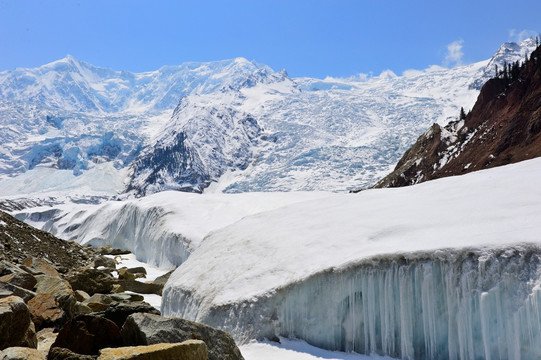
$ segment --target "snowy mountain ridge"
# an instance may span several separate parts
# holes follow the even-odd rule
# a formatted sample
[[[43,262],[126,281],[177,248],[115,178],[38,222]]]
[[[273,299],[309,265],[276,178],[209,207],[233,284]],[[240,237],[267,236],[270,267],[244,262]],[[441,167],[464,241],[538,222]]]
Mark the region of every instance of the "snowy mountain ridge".
[[[226,86],[238,86],[241,81],[258,69],[267,69],[243,58],[203,63],[191,62],[176,66],[164,66],[155,71],[134,73],[103,68],[78,60],[69,55],[63,59],[32,69],[19,69],[0,72],[0,98],[5,101],[16,102],[23,100],[37,104],[41,107],[66,111],[101,113],[156,111],[174,108],[184,95],[194,93],[209,93]]]
[[[0,73],[0,139],[4,145],[0,151],[0,190],[6,195],[37,191],[53,191],[86,187],[110,196],[127,191],[141,195],[165,189],[201,190],[211,184],[211,190],[224,192],[315,190],[345,191],[369,186],[389,171],[420,133],[435,122],[444,125],[458,115],[460,107],[471,108],[478,93],[477,89],[468,87],[486,73],[488,61],[449,69],[435,66],[423,71],[410,70],[399,76],[387,71],[376,77],[356,77],[348,79],[291,79],[285,71],[278,72],[242,58],[206,63],[188,63],[178,66],[164,66],[158,70],[139,74],[96,67],[69,57],[34,69],[18,69]],[[530,46],[525,41],[516,52],[503,52],[495,61],[514,61]],[[168,164],[149,154],[160,149],[162,159],[173,149],[182,151]],[[54,169],[56,182],[47,181]],[[95,184],[97,176],[102,180],[98,190]]]

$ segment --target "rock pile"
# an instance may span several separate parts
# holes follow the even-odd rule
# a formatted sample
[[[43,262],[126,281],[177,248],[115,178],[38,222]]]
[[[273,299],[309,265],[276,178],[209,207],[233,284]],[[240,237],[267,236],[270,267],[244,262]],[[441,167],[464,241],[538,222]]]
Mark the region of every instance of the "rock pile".
[[[228,333],[182,319],[162,318],[158,310],[144,301],[143,296],[131,292],[161,294],[167,277],[151,282],[141,281],[146,272],[144,268],[118,269],[115,259],[103,255],[126,253],[109,247],[93,249],[76,245],[77,253],[82,255],[72,262],[65,254],[45,255],[51,252],[74,251],[70,244],[57,238],[49,247],[44,237],[33,240],[42,244],[30,246],[29,255],[24,252],[24,245],[15,236],[15,232],[3,230],[17,228],[20,235],[26,226],[0,212],[0,248],[17,249],[8,253],[1,252],[0,269],[0,360],[29,359],[43,360],[48,359],[169,359],[173,358],[192,359],[243,359],[232,337]],[[61,263],[54,263],[51,258],[58,259]],[[41,253],[38,257],[31,254]]]

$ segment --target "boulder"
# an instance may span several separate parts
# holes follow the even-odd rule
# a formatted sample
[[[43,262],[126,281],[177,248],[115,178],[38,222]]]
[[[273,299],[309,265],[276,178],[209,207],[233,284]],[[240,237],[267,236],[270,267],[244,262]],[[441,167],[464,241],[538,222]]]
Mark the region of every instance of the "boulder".
[[[97,355],[100,349],[108,347],[117,347],[122,345],[120,331],[117,325],[112,321],[99,316],[89,315],[78,315],[66,324],[60,331],[56,340],[51,347],[51,349],[58,347],[68,349],[78,354],[87,355]]]
[[[82,290],[75,290],[74,293],[74,295],[77,301],[82,302],[90,298],[90,295]]]
[[[10,262],[4,260],[0,260],[0,276],[2,276],[16,272],[20,270],[20,268],[16,265]]]
[[[104,317],[111,320],[116,323],[119,328],[121,328],[125,322],[128,316],[135,313],[147,313],[151,314],[160,315],[160,311],[155,308],[151,305],[142,301],[137,302],[125,303],[115,303],[111,305],[102,313]]]
[[[69,283],[59,277],[55,277],[46,275],[37,275],[36,278],[37,279],[36,292],[38,294],[44,293],[45,294],[54,294],[56,300],[59,304],[62,309],[66,312],[69,319],[74,315],[74,309],[76,301],[73,291]]]
[[[96,312],[103,311],[109,307],[109,306],[113,301],[110,295],[96,293],[82,303],[92,309],[92,311]]]
[[[0,352],[0,360],[45,360],[46,358],[45,354],[39,350],[25,347],[10,347]]]
[[[10,284],[2,282],[0,282],[0,298],[2,298],[10,296],[17,296],[21,298],[26,302],[27,302],[31,299],[36,295],[36,293],[32,291],[24,289],[15,285]]]
[[[194,360],[208,360],[207,349],[205,343],[199,340],[189,340],[181,343],[163,344],[159,344],[144,346],[113,348],[102,349],[97,360],[167,360],[171,359]]]
[[[114,259],[107,257],[102,255],[94,259],[93,268],[97,268],[102,266],[109,269],[116,269],[116,263]]]
[[[135,275],[140,274],[145,275],[146,278],[147,273],[146,269],[143,267],[134,267],[132,268],[128,268],[127,271]]]
[[[139,294],[131,293],[126,293],[122,292],[120,293],[112,294],[110,295],[113,300],[113,301],[122,302],[128,302],[143,301],[145,297]]]
[[[69,277],[68,280],[73,290],[82,290],[91,295],[98,293],[108,293],[112,290],[114,281],[115,281],[111,274],[100,270],[87,268]]]
[[[46,354],[48,353],[51,346],[54,342],[56,339],[58,333],[52,328],[44,328],[37,332],[38,347],[36,348]]]
[[[136,275],[130,272],[129,272],[127,268],[122,268],[117,270],[118,272],[118,278],[121,280],[126,280],[131,281],[136,279]]]
[[[142,294],[156,294],[161,296],[164,285],[156,284],[152,282],[142,282],[135,280],[118,280],[118,284],[120,284],[122,291],[130,291]]]
[[[59,277],[60,275],[56,268],[51,264],[42,259],[34,257],[29,257],[22,262],[22,265],[48,276]]]
[[[93,312],[92,308],[80,302],[77,302],[75,305],[75,315],[85,314],[89,314]]]
[[[8,283],[22,288],[28,290],[33,290],[33,289],[37,282],[36,278],[32,275],[22,270],[19,270],[0,277],[0,282]]]
[[[131,252],[132,251],[113,248],[109,245],[103,245],[105,246],[101,246],[96,249],[101,255],[121,255],[130,254]]]
[[[27,303],[31,314],[32,320],[38,330],[47,327],[53,327],[58,329],[69,320],[67,313],[63,310],[53,294],[47,293],[39,293]]]
[[[165,285],[167,281],[172,274],[176,269],[173,269],[165,274],[158,277],[153,281],[153,283],[163,285]]]
[[[37,340],[34,325],[31,320],[30,312],[28,307],[21,298],[15,296],[12,296],[0,299],[0,351],[9,347],[23,346],[24,347],[37,348]]]
[[[47,356],[47,360],[96,360],[97,356],[88,355],[84,355],[78,354],[68,349],[57,347],[51,348]]]
[[[179,318],[169,318],[151,314],[140,313],[136,313],[128,316],[122,328],[122,337],[124,345],[146,345],[164,343],[178,343],[188,340],[195,339],[204,341],[207,346],[209,360],[238,360],[243,358],[231,335],[224,331],[202,324]]]
[[[38,275],[44,275],[44,273],[40,271],[38,271],[27,266],[20,264],[19,267],[22,270],[30,274],[35,276]]]

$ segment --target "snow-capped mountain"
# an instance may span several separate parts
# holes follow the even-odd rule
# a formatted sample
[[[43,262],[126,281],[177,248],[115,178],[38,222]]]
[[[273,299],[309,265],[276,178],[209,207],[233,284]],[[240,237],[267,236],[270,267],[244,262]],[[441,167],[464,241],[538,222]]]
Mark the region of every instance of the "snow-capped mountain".
[[[527,38],[519,44],[512,42],[507,42],[502,45],[490,60],[483,71],[483,75],[469,86],[480,90],[484,83],[495,76],[497,71],[503,70],[503,66],[506,64],[511,64],[517,61],[524,62],[535,49],[537,46],[536,41],[532,38]]]
[[[251,162],[259,142],[262,129],[252,115],[240,112],[230,105],[221,101],[223,97],[208,96],[203,99],[198,95],[192,95],[182,99],[175,110],[171,119],[160,131],[155,143],[142,151],[130,166],[133,171],[127,191],[135,191],[137,195],[144,195],[170,189],[201,192],[229,169],[244,170]],[[206,104],[210,99],[211,105]]]
[[[450,69],[435,66],[422,71],[410,70],[399,76],[387,71],[378,76],[335,79],[290,78],[285,71],[275,72],[266,66],[240,58],[208,63],[188,63],[178,66],[165,66],[156,71],[137,73],[100,68],[69,57],[35,69],[18,69],[0,73],[0,139],[3,145],[0,151],[0,192],[5,195],[68,189],[113,195],[126,191],[141,195],[165,189],[200,191],[210,185],[210,191],[238,192],[251,191],[323,190],[342,191],[367,187],[389,171],[419,134],[435,122],[444,125],[457,116],[461,107],[470,109],[479,91],[468,86],[486,76],[488,63],[510,62],[529,50],[530,42],[515,45],[505,44],[492,60]],[[515,48],[510,53],[502,48]]]

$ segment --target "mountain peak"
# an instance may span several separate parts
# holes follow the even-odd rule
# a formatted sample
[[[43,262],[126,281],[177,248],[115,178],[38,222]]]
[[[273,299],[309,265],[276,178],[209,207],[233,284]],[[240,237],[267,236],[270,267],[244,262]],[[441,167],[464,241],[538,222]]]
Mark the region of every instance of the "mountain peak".
[[[481,77],[476,80],[470,85],[470,89],[480,90],[485,83],[494,76],[496,67],[502,70],[505,64],[511,64],[517,61],[521,63],[524,62],[526,57],[534,51],[536,47],[536,42],[532,37],[524,40],[519,44],[515,42],[506,42],[502,44],[489,61],[486,66]]]

